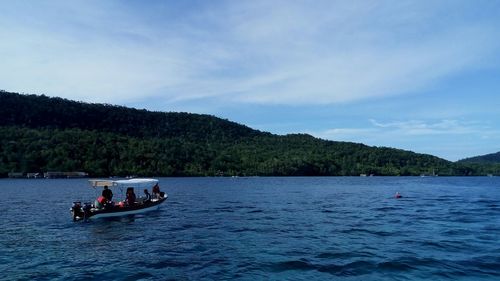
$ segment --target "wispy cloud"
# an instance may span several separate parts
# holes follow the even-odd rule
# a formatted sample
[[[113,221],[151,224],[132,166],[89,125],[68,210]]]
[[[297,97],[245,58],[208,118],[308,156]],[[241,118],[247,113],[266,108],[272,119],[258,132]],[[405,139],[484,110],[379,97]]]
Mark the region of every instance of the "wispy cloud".
[[[400,121],[380,122],[373,119],[368,119],[371,126],[352,128],[334,128],[312,133],[318,136],[329,139],[335,140],[335,139],[355,141],[357,139],[363,139],[370,138],[375,139],[399,137],[399,138],[406,137],[423,136],[444,135],[442,134],[453,135],[480,134],[485,136],[492,132],[487,126],[482,125],[477,122],[465,122],[457,120],[448,120],[428,121],[416,120]]]
[[[343,141],[360,142],[376,135],[380,130],[373,128],[333,128],[329,129],[319,132],[309,132],[311,134],[324,139],[334,140],[339,141]]]
[[[491,146],[491,142],[496,142],[500,137],[500,135],[497,130],[481,122],[477,122],[456,120],[414,120],[381,122],[373,119],[369,119],[366,127],[346,128],[334,128],[321,131],[311,132],[307,132],[313,135],[325,139],[340,141],[361,142],[369,145],[394,147],[406,149],[418,152],[436,155],[451,160],[457,160],[463,157],[464,151],[468,151],[467,156],[491,153],[492,150],[481,146],[475,147],[471,146],[471,140]]]
[[[471,16],[468,11],[475,3],[400,1],[353,1],[317,1],[313,4],[301,1],[224,1],[196,6],[177,4],[173,2],[147,3],[138,8],[118,1],[51,1],[26,4],[1,3],[4,14],[0,20],[0,57],[3,66],[0,70],[0,86],[5,89],[50,94],[86,100],[119,103],[153,97],[175,102],[212,98],[230,102],[242,102],[284,104],[323,104],[355,101],[418,91],[463,70],[482,66],[500,46],[500,32],[491,21],[498,23],[492,16],[480,20]]]
[[[485,128],[478,127],[477,124],[460,122],[459,120],[443,120],[432,122],[427,122],[419,120],[401,121],[396,121],[384,123],[379,122],[373,119],[368,120],[376,127],[383,129],[385,131],[396,131],[406,135],[423,135],[446,134],[469,134],[484,131]]]

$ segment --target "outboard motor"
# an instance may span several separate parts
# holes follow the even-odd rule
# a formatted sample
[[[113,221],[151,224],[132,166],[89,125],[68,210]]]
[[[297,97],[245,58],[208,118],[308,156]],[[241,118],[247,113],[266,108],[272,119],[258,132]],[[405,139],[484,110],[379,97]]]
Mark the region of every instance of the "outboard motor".
[[[72,206],[71,211],[73,215],[73,221],[75,221],[82,218],[84,215],[84,210],[82,209],[81,202],[77,201],[75,202],[73,202]]]
[[[92,205],[90,202],[86,202],[85,204],[84,202],[83,213],[83,219],[85,220],[90,216]]]

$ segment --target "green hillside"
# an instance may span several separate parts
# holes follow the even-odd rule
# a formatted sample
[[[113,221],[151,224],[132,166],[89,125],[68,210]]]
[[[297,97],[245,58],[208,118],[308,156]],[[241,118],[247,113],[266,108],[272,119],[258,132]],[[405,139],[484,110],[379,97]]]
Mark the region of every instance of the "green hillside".
[[[85,171],[94,176],[130,175],[147,176],[195,176],[234,175],[249,176],[253,175],[272,176],[358,175],[363,174],[386,175],[417,175],[435,172],[441,175],[474,175],[479,171],[464,164],[457,164],[429,155],[419,154],[398,149],[371,147],[362,144],[321,140],[308,135],[300,134],[281,136],[255,130],[242,125],[212,116],[188,113],[154,112],[110,105],[92,104],[42,96],[0,92],[0,176],[5,176],[10,172]]]
[[[460,160],[459,163],[479,164],[500,164],[500,151],[496,153],[487,154],[485,155],[472,157]]]
[[[208,115],[185,113],[172,113],[154,112],[110,105],[75,102],[60,98],[51,98],[44,96],[26,95],[4,92],[0,92],[0,100],[1,104],[0,113],[0,126],[19,126],[28,128],[65,129],[77,128],[83,130],[94,130],[104,132],[115,133],[129,136],[147,138],[155,137],[162,138],[180,137],[189,139],[204,140],[214,138],[221,139],[239,139],[243,137],[250,137],[263,134],[262,133],[242,125]]]
[[[484,175],[500,175],[500,152],[489,154],[464,159],[457,161],[458,165],[468,166],[473,169],[475,174]]]

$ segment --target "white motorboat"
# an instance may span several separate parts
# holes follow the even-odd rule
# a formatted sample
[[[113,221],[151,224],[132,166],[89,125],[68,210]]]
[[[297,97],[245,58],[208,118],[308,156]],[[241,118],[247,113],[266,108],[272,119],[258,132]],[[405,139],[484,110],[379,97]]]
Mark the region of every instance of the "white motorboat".
[[[114,202],[105,200],[107,202],[101,202],[104,198],[101,196],[96,200],[94,204],[90,203],[86,203],[82,204],[80,200],[73,203],[71,210],[72,216],[74,221],[102,218],[123,216],[137,214],[151,211],[159,209],[160,205],[167,200],[168,195],[164,192],[154,193],[154,190],[151,199],[143,198],[139,198],[133,202],[128,203],[125,201]],[[158,186],[158,180],[154,179],[134,178],[136,179],[118,180],[89,180],[92,187],[96,189],[105,187],[113,189],[123,195],[124,188],[128,191],[136,189],[138,190],[147,189],[155,189],[155,186]]]

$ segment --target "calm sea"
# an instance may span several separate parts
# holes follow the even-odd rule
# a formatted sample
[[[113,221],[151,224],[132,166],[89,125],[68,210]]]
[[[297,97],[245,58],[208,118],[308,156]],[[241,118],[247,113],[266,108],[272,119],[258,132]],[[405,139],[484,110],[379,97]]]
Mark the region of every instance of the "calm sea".
[[[330,177],[326,178],[160,178],[160,184],[170,197],[159,211],[118,219],[73,223],[69,211],[73,200],[94,199],[95,193],[85,179],[67,180],[0,180],[0,280],[310,280],[500,280],[500,178],[392,177]],[[398,191],[405,197],[398,199],[392,197]]]

